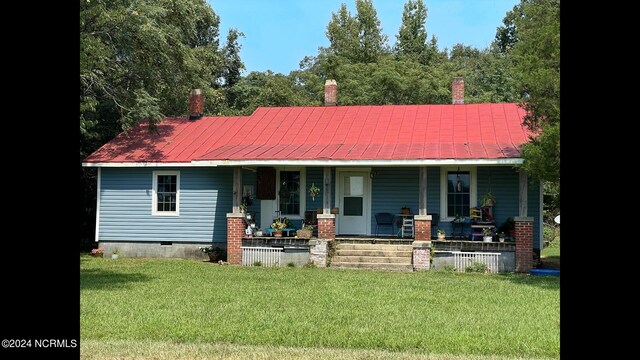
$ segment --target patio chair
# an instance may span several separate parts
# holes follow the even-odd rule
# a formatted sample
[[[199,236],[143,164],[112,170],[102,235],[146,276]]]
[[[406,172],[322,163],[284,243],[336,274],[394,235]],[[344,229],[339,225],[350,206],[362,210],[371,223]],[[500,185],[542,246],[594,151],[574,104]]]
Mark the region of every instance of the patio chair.
[[[378,228],[381,227],[389,226],[391,229],[391,235],[395,234],[394,233],[393,222],[394,224],[394,215],[390,213],[377,213],[375,214],[376,226],[376,230],[375,232],[377,236],[378,234]]]

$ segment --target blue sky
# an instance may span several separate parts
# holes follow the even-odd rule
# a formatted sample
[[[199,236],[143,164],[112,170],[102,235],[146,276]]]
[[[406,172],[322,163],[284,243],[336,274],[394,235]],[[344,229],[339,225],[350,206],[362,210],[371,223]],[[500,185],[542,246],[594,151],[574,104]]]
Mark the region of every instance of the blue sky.
[[[337,12],[343,2],[355,17],[355,0],[207,0],[221,20],[220,29],[221,45],[225,41],[227,32],[230,27],[234,27],[245,33],[245,38],[239,41],[242,46],[241,57],[246,67],[245,74],[251,71],[264,71],[269,70],[286,74],[299,68],[298,63],[307,55],[316,55],[320,46],[328,46],[328,41],[325,34],[332,12]],[[433,34],[437,37],[440,49],[450,48],[457,43],[462,43],[479,48],[487,47],[495,37],[496,28],[501,25],[505,14],[520,0],[423,0],[428,8],[426,26],[429,40]],[[388,36],[390,45],[394,44],[401,22],[404,0],[373,0],[384,33]]]

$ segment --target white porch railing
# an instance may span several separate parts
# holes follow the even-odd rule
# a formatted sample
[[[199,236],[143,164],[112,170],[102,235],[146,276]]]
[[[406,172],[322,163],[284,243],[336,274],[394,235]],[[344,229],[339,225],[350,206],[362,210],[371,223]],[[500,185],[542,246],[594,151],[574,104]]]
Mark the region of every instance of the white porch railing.
[[[242,266],[253,266],[254,263],[258,261],[262,263],[262,266],[279,266],[281,262],[281,255],[283,251],[283,248],[263,247],[241,247],[242,251]]]
[[[453,251],[454,259],[454,265],[456,270],[459,271],[464,272],[467,266],[471,265],[472,263],[477,262],[484,263],[489,268],[492,273],[496,273],[499,272],[499,258],[502,253],[478,252],[469,252]]]

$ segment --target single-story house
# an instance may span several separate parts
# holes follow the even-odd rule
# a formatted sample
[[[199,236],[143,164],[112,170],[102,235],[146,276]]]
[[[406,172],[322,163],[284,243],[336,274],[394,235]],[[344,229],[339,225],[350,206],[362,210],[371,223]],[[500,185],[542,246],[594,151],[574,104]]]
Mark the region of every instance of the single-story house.
[[[82,166],[98,168],[96,231],[95,240],[102,245],[117,245],[123,256],[164,256],[189,257],[199,253],[199,247],[213,244],[227,249],[229,263],[241,264],[241,248],[246,226],[246,212],[253,213],[257,227],[268,229],[275,218],[287,216],[298,228],[309,213],[317,213],[317,238],[329,240],[343,236],[376,237],[382,232],[395,236],[400,229],[394,224],[385,228],[376,221],[376,213],[390,213],[402,219],[401,208],[408,208],[413,228],[410,237],[419,242],[433,239],[432,224],[448,234],[463,233],[467,242],[471,230],[469,224],[455,222],[456,218],[469,218],[489,192],[495,200],[495,205],[488,208],[497,228],[510,220],[516,270],[526,271],[533,266],[533,254],[542,248],[542,184],[513,168],[524,161],[520,155],[521,145],[528,141],[530,133],[522,124],[525,111],[514,103],[464,104],[464,80],[456,77],[452,84],[452,104],[428,105],[339,106],[336,81],[327,80],[325,87],[325,106],[291,107],[261,107],[249,116],[203,116],[203,95],[198,89],[191,92],[188,116],[166,118],[151,132],[142,124],[116,137],[85,159]],[[317,186],[320,190],[313,198],[307,189]]]

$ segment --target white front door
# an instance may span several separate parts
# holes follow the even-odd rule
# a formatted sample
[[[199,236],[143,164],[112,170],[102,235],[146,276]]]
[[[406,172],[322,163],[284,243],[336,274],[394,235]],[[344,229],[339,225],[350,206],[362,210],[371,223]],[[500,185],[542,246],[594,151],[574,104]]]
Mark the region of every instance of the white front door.
[[[337,196],[337,203],[339,210],[337,225],[337,233],[341,235],[365,235],[369,233],[370,227],[370,184],[369,171],[346,171],[337,173],[337,183],[338,187]]]

